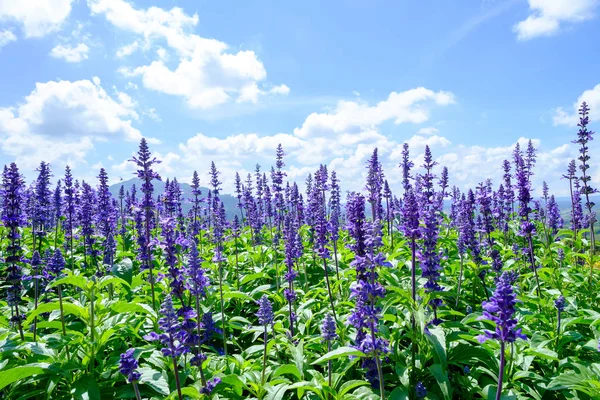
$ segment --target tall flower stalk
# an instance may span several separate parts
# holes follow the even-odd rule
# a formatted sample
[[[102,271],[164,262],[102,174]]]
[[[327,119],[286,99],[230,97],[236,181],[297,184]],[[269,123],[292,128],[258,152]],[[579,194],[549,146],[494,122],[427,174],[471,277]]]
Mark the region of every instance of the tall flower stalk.
[[[17,328],[22,341],[24,337],[22,322],[23,317],[20,313],[19,305],[21,301],[22,281],[21,255],[22,251],[20,228],[26,223],[22,208],[24,184],[23,178],[18,169],[16,163],[11,163],[9,167],[4,168],[2,179],[2,198],[3,202],[2,213],[2,221],[4,225],[8,230],[7,236],[8,242],[4,259],[4,262],[9,265],[6,269],[6,283],[10,284],[7,294],[7,302],[11,309],[12,314],[11,321]]]
[[[160,180],[160,175],[153,170],[152,166],[161,162],[151,155],[145,138],[141,138],[138,153],[131,160],[137,165],[138,169],[136,173],[138,178],[143,181],[141,189],[143,196],[141,206],[144,218],[143,223],[143,239],[141,251],[141,258],[142,262],[149,271],[149,278],[151,287],[152,305],[155,312],[157,306],[154,285],[155,285],[151,255],[150,246],[152,225],[154,220],[153,216],[154,202],[153,194],[154,190],[152,180]]]
[[[162,333],[151,332],[143,338],[149,341],[160,341],[164,347],[160,350],[165,357],[171,357],[178,396],[179,399],[182,400],[183,398],[179,373],[178,362],[179,357],[189,352],[189,348],[185,344],[187,340],[187,332],[183,327],[181,322],[174,307],[171,295],[166,295],[159,313],[163,316],[159,319],[158,323]]]
[[[273,324],[274,317],[272,305],[267,296],[268,295],[263,295],[260,299],[258,303],[259,307],[258,311],[256,315],[258,319],[260,325],[264,327],[264,331],[263,338],[264,342],[263,359],[263,366],[261,376],[261,386],[264,386],[265,380],[265,374],[267,357],[268,333],[267,329],[269,325]]]
[[[572,142],[580,145],[579,151],[580,155],[578,158],[581,163],[579,167],[581,174],[579,179],[582,185],[581,192],[585,197],[586,201],[585,204],[589,215],[590,237],[589,261],[590,269],[589,281],[591,282],[593,275],[595,248],[595,237],[594,224],[596,220],[596,214],[593,208],[595,203],[590,200],[590,196],[598,191],[590,185],[591,177],[588,172],[590,159],[588,143],[593,139],[593,131],[588,130],[589,118],[589,108],[586,102],[583,102],[579,110],[580,119],[578,125],[579,129],[578,134],[578,139]]]
[[[140,392],[138,386],[138,382],[141,378],[141,374],[138,370],[139,364],[134,356],[135,348],[130,348],[124,353],[120,355],[119,365],[119,369],[121,374],[125,375],[128,382],[132,384],[134,391],[137,400],[141,400]]]
[[[381,237],[381,225],[378,220],[367,224],[365,217],[365,198],[360,193],[350,193],[347,204],[348,231],[354,242],[348,246],[355,252],[355,258],[351,264],[356,270],[357,280],[351,284],[351,298],[355,300],[355,308],[348,321],[357,331],[355,340],[357,348],[367,355],[363,360],[363,367],[367,369],[367,379],[375,386],[379,386],[381,399],[385,399],[385,387],[382,370],[381,355],[389,352],[387,340],[377,337],[381,309],[376,302],[385,296],[385,289],[378,280],[377,267],[390,265],[379,250],[382,244]]]
[[[515,306],[517,302],[512,285],[516,279],[515,275],[509,272],[504,272],[498,280],[495,292],[489,301],[485,301],[481,304],[484,310],[481,319],[486,319],[494,322],[496,326],[495,331],[486,330],[476,338],[482,343],[490,339],[494,339],[500,341],[500,358],[498,380],[498,386],[496,394],[496,400],[500,400],[502,395],[503,381],[505,369],[505,347],[507,343],[513,343],[516,339],[520,338],[524,340],[528,338],[521,332],[521,329],[516,327],[518,321],[513,317],[516,311]]]
[[[332,342],[339,337],[336,332],[336,324],[334,319],[331,314],[328,313],[324,318],[321,325],[321,333],[322,341],[327,343],[327,351],[330,352],[332,351]],[[328,383],[331,388],[332,385],[332,360],[328,360]]]
[[[219,172],[212,161],[210,172],[212,191],[213,194],[211,208],[212,234],[212,238],[214,245],[214,251],[213,262],[217,263],[218,267],[220,304],[221,321],[223,334],[223,346],[225,355],[227,355],[227,341],[226,324],[224,312],[223,274],[223,263],[226,259],[223,254],[222,243],[224,235],[225,224],[226,224],[223,204],[220,200],[219,196],[221,184],[219,180]]]

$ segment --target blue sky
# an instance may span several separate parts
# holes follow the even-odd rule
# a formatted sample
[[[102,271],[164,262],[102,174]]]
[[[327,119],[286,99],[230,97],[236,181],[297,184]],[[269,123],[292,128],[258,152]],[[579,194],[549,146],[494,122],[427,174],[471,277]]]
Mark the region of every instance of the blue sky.
[[[418,164],[425,144],[429,144],[438,161],[450,168],[452,183],[467,188],[488,177],[498,178],[501,162],[518,140],[533,139],[539,148],[537,184],[546,179],[555,193],[566,194],[565,182],[558,179],[577,150],[570,142],[576,135],[576,104],[585,99],[592,108],[592,127],[597,129],[600,116],[600,53],[593,48],[600,33],[598,0],[381,1],[371,0],[281,2],[277,1],[109,0],[0,0],[0,163],[16,161],[29,178],[41,159],[51,162],[57,177],[68,162],[80,177],[92,180],[101,166],[106,168],[113,181],[130,177],[134,167],[127,162],[142,135],[151,140],[151,147],[163,160],[161,174],[187,180],[195,169],[204,177],[213,159],[222,171],[226,189],[231,189],[235,170],[245,175],[257,163],[269,169],[277,142],[284,145],[289,178],[301,181],[322,162],[337,170],[347,190],[362,186],[365,162],[375,146],[379,148],[388,180],[397,185],[399,150],[407,140]],[[600,183],[600,159],[594,157],[592,172],[596,183]]]

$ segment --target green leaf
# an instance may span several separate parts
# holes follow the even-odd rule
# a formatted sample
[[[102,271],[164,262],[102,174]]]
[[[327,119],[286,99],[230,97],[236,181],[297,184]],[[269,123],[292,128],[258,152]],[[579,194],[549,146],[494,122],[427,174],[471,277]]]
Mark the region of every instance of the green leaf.
[[[140,383],[146,384],[159,393],[167,397],[171,392],[167,381],[164,376],[160,372],[148,367],[143,367],[138,369],[141,375]]]
[[[361,386],[365,386],[369,385],[369,383],[363,380],[352,380],[345,382],[340,388],[338,394],[338,399],[341,399],[343,395],[347,393],[351,390]]]
[[[343,357],[356,356],[364,357],[365,355],[364,353],[354,348],[350,347],[341,347],[329,352],[312,363],[312,365],[325,363],[330,360],[341,358]]]
[[[302,376],[296,365],[290,364],[286,364],[280,366],[275,370],[271,376],[271,379],[283,375],[287,374],[292,375],[298,379],[298,380],[302,380]]]
[[[114,264],[111,271],[113,275],[122,279],[128,283],[130,287],[133,279],[133,264],[130,258],[125,258],[119,262]]]
[[[267,387],[267,392],[268,390],[267,396],[263,399],[268,400],[282,400],[285,393],[288,389],[290,385],[284,384],[280,384],[274,387]]]
[[[88,285],[89,281],[86,277],[79,275],[71,275],[66,277],[61,278],[52,282],[47,286],[50,288],[55,287],[59,285],[72,285],[77,287],[86,292]]]
[[[96,381],[91,375],[85,375],[77,381],[73,386],[72,392],[74,400],[101,400],[100,389]]]
[[[33,321],[35,317],[43,313],[49,312],[60,309],[59,302],[55,302],[47,303],[39,305],[37,309],[29,313],[25,324],[30,325]],[[81,306],[71,303],[63,302],[63,310],[65,315],[71,314],[83,319],[86,319],[88,315],[87,309]]]
[[[402,387],[396,387],[390,394],[388,397],[388,400],[406,400],[410,398],[406,389]]]
[[[432,345],[434,352],[434,362],[440,365],[441,369],[445,374],[447,371],[447,365],[446,342],[446,338],[445,333],[440,327],[430,328],[430,334],[426,334],[425,336]]]
[[[29,377],[35,375],[44,373],[45,368],[47,368],[48,364],[41,364],[37,365],[28,365],[17,367],[3,371],[0,375],[0,390],[7,386],[15,382]]]
[[[147,314],[156,319],[156,314],[153,309],[149,305],[142,303],[132,303],[121,301],[120,302],[114,303],[111,307],[112,310],[118,313],[124,313],[129,312],[136,313]]]
[[[435,364],[430,367],[430,370],[435,378],[444,396],[444,399],[448,400],[452,399],[451,392],[451,387],[448,378],[448,376],[441,364]]]

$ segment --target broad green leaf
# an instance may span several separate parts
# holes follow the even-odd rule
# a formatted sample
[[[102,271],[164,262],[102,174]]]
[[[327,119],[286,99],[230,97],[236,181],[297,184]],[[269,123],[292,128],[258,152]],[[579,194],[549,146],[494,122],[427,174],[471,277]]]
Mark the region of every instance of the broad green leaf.
[[[39,374],[43,374],[48,365],[49,364],[40,364],[38,365],[29,365],[21,366],[6,370],[0,373],[0,389],[20,380]]]
[[[321,364],[327,362],[327,361],[344,357],[357,356],[363,357],[366,355],[359,350],[351,347],[341,347],[331,351],[316,360],[311,364]]]

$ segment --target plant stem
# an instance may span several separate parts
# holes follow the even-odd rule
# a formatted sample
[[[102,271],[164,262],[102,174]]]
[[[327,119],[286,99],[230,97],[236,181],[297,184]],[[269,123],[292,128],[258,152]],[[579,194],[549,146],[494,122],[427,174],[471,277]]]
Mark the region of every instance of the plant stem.
[[[141,397],[138,386],[136,382],[134,382],[132,383],[136,397],[137,400],[141,400]]]
[[[496,400],[500,400],[501,398],[503,382],[503,378],[505,366],[505,343],[502,339],[500,342],[501,349],[500,347],[500,365],[498,379],[498,386],[496,396]]]
[[[330,283],[329,278],[326,259],[324,257],[323,260],[325,274],[326,284],[327,286],[329,298],[331,306],[334,319],[337,325],[337,318],[335,310],[333,297]]]
[[[263,365],[261,377],[261,387],[264,387],[265,374],[267,357],[267,339],[268,341],[267,325],[265,325],[264,328],[264,348],[263,361]]]
[[[219,278],[220,306],[221,318],[222,325],[223,339],[224,353],[227,357],[227,342],[226,327],[224,313],[224,306],[223,281],[223,277],[222,262],[220,261],[218,262]]]
[[[412,337],[411,360],[412,367],[411,372],[411,387],[416,387],[416,357],[418,349],[417,350],[416,325],[415,311],[416,307],[416,241],[414,237],[411,240],[411,258],[412,262],[411,267],[411,286],[412,284],[411,292],[413,304],[412,305],[411,319],[412,331]],[[414,398],[415,396],[414,391],[411,391],[411,397]]]
[[[462,281],[464,268],[464,263],[462,254],[459,254],[460,260],[460,270],[458,282],[457,291],[456,307],[458,307],[460,299]]]
[[[183,397],[181,389],[181,385],[178,370],[177,362],[176,357],[172,357],[175,378],[177,391],[179,400],[183,400]],[[171,341],[172,343],[172,339],[171,337]]]

